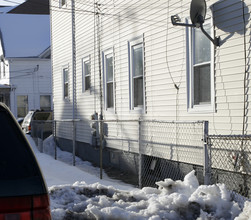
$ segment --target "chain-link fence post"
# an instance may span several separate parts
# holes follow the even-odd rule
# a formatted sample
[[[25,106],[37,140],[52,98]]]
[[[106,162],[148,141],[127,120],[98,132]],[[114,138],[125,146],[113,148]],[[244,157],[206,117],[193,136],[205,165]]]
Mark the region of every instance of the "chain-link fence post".
[[[73,152],[72,150],[73,156],[73,166],[75,166],[76,162],[75,156],[76,154],[76,127],[75,120],[71,121],[73,122],[72,126],[73,124],[73,133],[72,131],[73,139],[72,137],[73,143]]]
[[[43,121],[41,123],[41,135],[40,133],[41,141],[41,147],[40,152],[43,153],[43,139],[44,127],[44,123],[45,123],[47,122]]]
[[[211,164],[209,155],[208,142],[207,144],[208,130],[208,121],[204,121],[204,135],[203,139],[204,145],[203,151],[204,157],[204,172],[203,170],[204,176],[204,183],[205,185],[209,185],[210,183],[210,177],[211,173],[210,172],[211,168]]]
[[[102,179],[102,175],[103,163],[103,117],[101,113],[100,116],[100,179]]]
[[[140,119],[139,118],[138,125],[138,131],[139,129],[138,134],[139,135],[138,138],[139,154],[139,169],[138,173],[139,172],[138,174],[139,178],[138,182],[139,180],[139,188],[142,188],[142,159],[141,144],[141,124],[142,124]]]
[[[56,134],[57,128],[56,127],[57,123],[56,125],[56,121],[57,120],[53,121],[54,125],[53,127],[54,127],[53,133],[54,147],[54,157],[56,161],[57,159],[57,153],[56,138]]]

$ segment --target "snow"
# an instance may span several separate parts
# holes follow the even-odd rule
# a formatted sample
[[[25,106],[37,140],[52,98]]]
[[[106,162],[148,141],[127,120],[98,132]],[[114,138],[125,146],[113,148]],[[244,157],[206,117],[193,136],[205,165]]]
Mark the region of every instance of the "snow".
[[[4,6],[4,7],[0,7],[0,12],[1,14],[6,13],[15,8],[15,7],[12,6]],[[0,4],[1,5],[1,3]],[[1,2],[1,1],[0,1]]]
[[[46,154],[39,152],[30,136],[27,136],[33,148],[45,177],[50,195],[52,216],[54,220],[69,219],[106,219],[159,220],[163,219],[174,220],[182,219],[187,220],[193,219],[202,220],[246,220],[251,219],[251,202],[246,201],[243,212],[238,203],[232,200],[230,193],[223,184],[211,185],[207,186],[199,184],[194,171],[186,175],[183,181],[179,180],[175,181],[168,179],[163,180],[156,183],[159,188],[146,187],[142,189],[138,189],[132,186],[110,178],[104,174],[104,179],[99,180],[99,168],[93,167],[90,163],[82,161],[78,158],[77,159],[75,168],[69,164],[72,159],[71,154],[58,150],[58,154],[59,160],[54,160],[52,156],[54,152],[54,145],[53,140],[50,136],[44,143],[44,151]]]
[[[50,46],[50,19],[49,15],[38,15],[16,14],[0,14],[0,27],[3,47],[5,54],[5,58],[10,58],[37,57],[46,49]]]
[[[12,0],[14,1],[10,0],[0,0],[0,6],[15,6],[24,2],[24,0]]]

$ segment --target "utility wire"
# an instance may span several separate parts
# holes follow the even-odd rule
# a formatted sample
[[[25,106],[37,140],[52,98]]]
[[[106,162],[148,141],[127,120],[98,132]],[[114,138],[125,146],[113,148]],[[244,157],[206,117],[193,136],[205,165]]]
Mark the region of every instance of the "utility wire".
[[[142,19],[133,17],[133,22],[136,22],[144,24],[148,22],[157,27],[162,25],[161,24],[161,23],[165,24],[165,19],[159,21],[155,20]],[[49,6],[51,11],[65,13],[72,13],[72,10],[69,8],[61,8],[58,6],[54,6],[50,4]],[[107,16],[120,17],[120,19],[131,19],[132,14],[125,16],[117,14],[105,13],[106,12],[100,13],[99,11],[100,15]],[[75,12],[78,14],[94,14],[97,12],[90,10],[86,10],[75,7]],[[33,4],[46,6],[47,4],[42,3],[38,3],[34,2],[35,3]],[[142,10],[150,8],[148,7],[150,5],[148,5],[143,8],[140,9]],[[152,9],[150,9],[148,13],[152,13]],[[84,6],[90,6],[88,5],[83,3]],[[8,0],[3,0],[6,1],[10,1]],[[174,7],[175,9],[178,7]],[[126,7],[129,9],[131,8]],[[157,11],[160,12],[161,10]],[[53,1],[57,2],[54,0],[53,0]],[[145,12],[144,12],[145,14],[147,13]],[[157,13],[156,11],[155,14]],[[79,2],[78,0],[77,2]]]

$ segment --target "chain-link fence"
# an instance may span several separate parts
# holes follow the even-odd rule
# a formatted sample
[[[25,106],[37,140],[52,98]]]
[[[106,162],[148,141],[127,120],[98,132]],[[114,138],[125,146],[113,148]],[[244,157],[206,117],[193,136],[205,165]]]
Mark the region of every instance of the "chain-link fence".
[[[251,191],[250,193],[251,182],[251,136],[249,135],[242,136],[238,135],[210,135],[207,139],[210,154],[211,162],[211,184],[220,183],[224,183],[227,187],[230,190],[235,194],[241,195],[248,198],[251,198]]]
[[[205,178],[209,174],[205,171],[208,170],[205,143],[205,138],[207,134],[208,123],[203,121],[189,122],[130,120],[98,120],[95,118],[89,121],[75,120],[64,120],[44,121],[34,122],[32,137],[38,140],[37,144],[42,152],[42,145],[39,141],[44,139],[45,128],[49,126],[52,133],[52,126],[55,139],[59,138],[68,139],[71,147],[65,149],[73,153],[73,165],[75,165],[76,146],[81,142],[86,142],[94,149],[100,151],[100,166],[102,171],[103,157],[103,150],[111,152],[109,161],[112,166],[121,168],[128,172],[137,175],[136,179],[140,187],[149,186],[158,186],[154,183],[166,178],[179,179],[183,179],[186,174],[195,169],[200,183],[205,183]],[[55,159],[57,156],[56,147],[55,149]]]
[[[48,137],[53,134],[53,121],[51,120],[32,120],[31,123],[31,135],[35,142],[41,152],[43,151],[43,146],[42,148],[43,142],[43,140],[47,138]]]
[[[198,180],[201,184],[206,183],[207,185],[208,173],[208,168],[207,155],[205,141],[208,126],[207,122],[202,121],[190,122],[176,122],[154,121],[141,121],[140,126],[140,153],[143,159],[141,163],[141,182],[142,186],[154,186],[155,182],[166,178],[170,178],[175,180],[179,179],[182,180],[186,174],[195,169]]]
[[[204,121],[187,122],[134,120],[98,120],[97,117],[92,120],[74,120],[40,121],[34,122],[31,134],[42,152],[42,142],[49,134],[53,133],[55,139],[60,138],[67,139],[72,146],[66,150],[72,151],[73,157],[73,165],[75,165],[76,145],[81,142],[86,142],[94,149],[99,152],[100,156],[101,178],[102,176],[103,151],[110,151],[109,163],[118,168],[124,167],[127,171],[135,174],[139,187],[156,186],[155,182],[169,178],[174,180],[183,179],[186,174],[195,169],[197,178],[201,184],[207,184],[224,183],[234,194],[250,198],[251,194],[250,190],[251,184],[251,136],[247,135],[243,136],[235,135],[228,136],[218,135],[208,135],[208,123]],[[56,145],[55,146],[55,159],[57,158]]]
[[[179,179],[183,179],[186,174],[193,170],[196,170],[196,174],[200,182],[203,183],[208,180],[208,169],[206,160],[208,160],[205,146],[205,138],[207,134],[208,123],[203,121],[190,122],[158,121],[136,120],[105,120],[101,121],[95,120],[100,125],[102,122],[104,144],[111,149],[119,150],[123,152],[123,154],[127,153],[127,161],[137,171],[138,179],[138,184],[140,187],[149,186],[156,186],[155,182],[166,178]],[[129,153],[134,154],[134,159],[130,159]],[[117,160],[122,161],[125,157],[120,156]],[[98,137],[102,136],[100,133]]]

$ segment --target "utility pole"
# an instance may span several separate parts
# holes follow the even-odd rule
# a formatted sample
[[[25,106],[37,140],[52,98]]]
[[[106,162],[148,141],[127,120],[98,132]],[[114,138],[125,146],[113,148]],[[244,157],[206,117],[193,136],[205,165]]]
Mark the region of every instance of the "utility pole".
[[[97,1],[95,4],[96,7],[95,8],[97,31],[97,41],[98,59],[99,78],[99,89],[100,109],[100,115],[99,119],[100,123],[99,129],[100,127],[100,179],[102,179],[103,160],[103,120],[103,98],[102,83],[102,79],[101,60],[101,36],[100,38],[101,33],[101,29],[100,14],[100,5]]]

